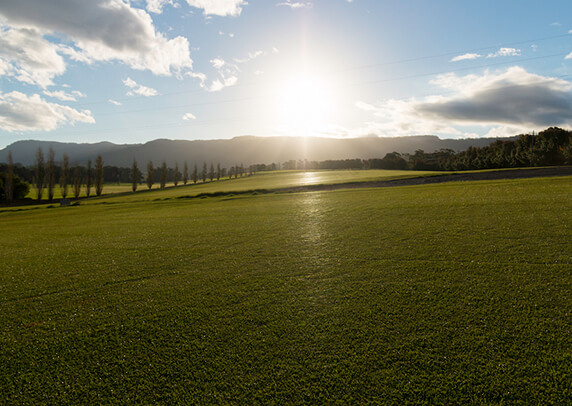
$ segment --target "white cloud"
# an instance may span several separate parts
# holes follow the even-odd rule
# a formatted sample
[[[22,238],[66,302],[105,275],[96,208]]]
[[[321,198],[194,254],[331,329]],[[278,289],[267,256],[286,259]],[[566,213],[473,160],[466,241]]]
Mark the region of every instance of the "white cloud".
[[[187,113],[182,116],[182,119],[186,121],[191,120],[195,120],[196,118],[196,116],[191,113]]]
[[[147,5],[146,9],[150,12],[157,14],[161,14],[163,10],[163,7],[167,4],[174,5],[173,0],[147,0]]]
[[[159,93],[155,89],[141,85],[135,82],[135,81],[128,77],[127,79],[123,80],[124,85],[133,90],[127,91],[127,95],[130,96],[138,95],[148,97],[157,95]]]
[[[225,61],[221,58],[217,58],[210,60],[211,63],[216,70],[220,69],[225,65]]]
[[[0,64],[2,68],[0,72],[3,76],[10,76],[22,82],[39,86],[43,88],[53,85],[53,81],[54,77],[62,74],[66,71],[65,61],[57,52],[57,46],[44,39],[38,30],[25,28],[17,29],[0,26]]]
[[[242,0],[186,0],[189,6],[202,9],[205,15],[232,16],[240,16],[242,9],[242,7],[248,4],[246,1]]]
[[[572,105],[572,83],[561,79],[532,74],[520,67],[512,67],[503,72],[493,73],[487,71],[480,75],[458,76],[454,74],[441,75],[431,82],[452,92],[451,96],[433,96],[422,99],[386,100],[374,104],[361,102],[355,104],[360,109],[372,113],[376,119],[363,128],[353,131],[364,133],[383,135],[438,134],[458,136],[464,135],[463,128],[469,126],[478,126],[484,128],[487,134],[515,134],[519,132],[551,126],[572,126],[572,117],[570,113]]]
[[[123,104],[117,101],[112,99],[108,99],[108,102],[117,106],[121,106]]]
[[[293,9],[306,8],[311,8],[313,7],[313,3],[309,2],[293,2],[290,0],[285,1],[287,2],[282,2],[277,4],[277,6],[285,6],[289,7]]]
[[[572,52],[570,53],[567,55],[566,55],[565,59],[567,60],[572,59]]]
[[[27,131],[51,131],[64,124],[73,124],[77,122],[90,123],[96,123],[89,110],[77,110],[70,107],[48,102],[41,98],[39,95],[35,94],[29,96],[19,92],[12,92],[5,94],[0,94],[0,129],[10,132]]]
[[[467,53],[465,54],[454,57],[449,61],[454,62],[465,60],[472,60],[477,59],[482,57],[482,55],[475,53]]]
[[[84,96],[86,95],[79,91],[66,92],[62,91],[44,91],[43,94],[49,97],[56,98],[62,101],[77,101],[78,96],[79,97],[86,97]]]
[[[247,57],[245,58],[236,58],[233,60],[237,63],[246,63],[266,53],[260,50],[257,51],[251,52],[249,52]]]
[[[216,92],[221,90],[226,87],[234,86],[238,81],[238,74],[240,70],[236,64],[228,63],[220,57],[210,60],[210,62],[217,72],[218,78],[213,80],[210,85],[208,85],[206,76],[202,74],[198,74],[193,76],[200,79],[202,88],[210,92]]]
[[[500,48],[499,50],[494,53],[488,53],[487,58],[501,57],[506,56],[519,56],[521,55],[521,51],[520,49],[510,48]]]
[[[60,46],[59,50],[76,60],[87,61],[120,61],[135,69],[147,70],[160,75],[169,75],[192,69],[188,41],[183,36],[169,39],[156,31],[151,18],[144,10],[134,8],[127,2],[120,0],[63,0],[56,2],[48,2],[44,0],[1,0],[0,5],[0,13],[13,28],[35,30],[36,34],[40,32],[44,35],[50,34],[65,39],[70,44]],[[12,46],[18,46],[18,41],[12,40]]]

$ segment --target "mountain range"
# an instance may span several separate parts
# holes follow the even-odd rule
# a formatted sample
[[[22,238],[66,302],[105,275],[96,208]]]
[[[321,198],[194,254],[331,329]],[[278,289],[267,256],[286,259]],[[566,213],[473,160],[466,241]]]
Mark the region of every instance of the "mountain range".
[[[28,140],[17,141],[0,151],[0,162],[7,162],[8,151],[12,152],[13,162],[28,166],[34,164],[36,152],[40,147],[46,157],[50,147],[54,150],[56,161],[60,161],[64,153],[68,155],[71,163],[85,164],[90,158],[93,162],[100,153],[106,165],[125,167],[130,167],[134,158],[141,166],[152,160],[156,166],[165,161],[169,167],[186,162],[190,165],[195,163],[210,162],[219,163],[223,166],[281,163],[291,160],[305,159],[312,161],[383,158],[388,152],[413,153],[417,150],[432,152],[442,149],[450,149],[457,152],[471,147],[482,147],[498,140],[514,139],[517,137],[507,138],[441,139],[436,136],[427,135],[389,138],[367,137],[361,138],[279,137],[240,136],[230,139],[208,140],[178,140],[158,139],[142,144],[115,144],[108,142],[92,143],[68,143]]]

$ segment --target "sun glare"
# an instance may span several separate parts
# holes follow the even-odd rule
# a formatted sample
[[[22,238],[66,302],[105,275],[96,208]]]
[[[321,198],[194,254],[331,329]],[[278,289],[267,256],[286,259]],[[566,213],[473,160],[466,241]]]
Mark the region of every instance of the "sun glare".
[[[330,89],[325,82],[317,78],[308,76],[298,76],[287,81],[283,84],[282,88],[278,93],[277,109],[279,124],[279,130],[295,135],[306,136],[312,135],[322,131],[328,126],[332,113],[332,106],[333,96]]]

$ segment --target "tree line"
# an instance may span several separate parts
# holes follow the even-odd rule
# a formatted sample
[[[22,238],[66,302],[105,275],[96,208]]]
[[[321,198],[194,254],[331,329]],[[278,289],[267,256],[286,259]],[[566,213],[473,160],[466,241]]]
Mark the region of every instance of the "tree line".
[[[177,162],[174,168],[169,168],[164,160],[158,167],[151,160],[147,163],[145,173],[141,171],[135,158],[130,168],[111,166],[105,166],[102,156],[98,155],[93,163],[89,159],[86,166],[82,166],[77,163],[70,165],[70,158],[64,153],[60,162],[56,162],[54,151],[50,148],[46,158],[40,147],[36,152],[34,165],[27,167],[14,163],[11,151],[6,164],[0,164],[0,200],[10,203],[15,200],[21,200],[29,193],[30,185],[34,185],[35,198],[41,201],[45,190],[49,201],[53,201],[55,190],[58,185],[62,199],[71,196],[78,199],[83,190],[87,198],[93,194],[100,197],[105,183],[131,183],[133,193],[144,184],[151,190],[157,181],[163,190],[170,181],[175,185],[212,181],[226,178],[231,179],[254,174],[261,171],[289,170],[374,169],[413,170],[468,170],[565,165],[572,165],[572,131],[551,127],[536,134],[524,134],[512,141],[497,141],[488,146],[479,148],[472,147],[460,152],[444,149],[430,153],[419,150],[412,154],[388,153],[382,158],[314,161],[302,160],[290,160],[283,163],[257,164],[246,167],[242,164],[236,164],[229,169],[204,162],[200,168],[196,163],[190,169],[186,161],[181,171]]]
[[[140,169],[135,158],[130,168],[126,168],[114,166],[105,166],[102,156],[98,155],[93,163],[89,159],[86,166],[82,166],[76,163],[71,167],[69,155],[63,153],[61,161],[56,162],[54,150],[50,148],[46,157],[41,147],[36,151],[34,165],[26,167],[19,164],[14,164],[11,151],[8,152],[8,159],[6,164],[0,164],[0,201],[11,202],[24,199],[28,194],[32,184],[34,188],[34,198],[40,202],[46,193],[48,202],[54,201],[55,191],[58,186],[62,200],[71,197],[78,199],[83,192],[86,197],[102,195],[104,184],[117,183],[131,183],[131,188],[134,193],[144,182],[150,190],[157,181],[163,190],[170,181],[176,187],[180,183],[185,184],[212,181],[227,177],[231,179],[253,174],[255,170],[253,165],[246,169],[243,164],[234,166],[229,169],[211,163],[209,167],[205,161],[200,169],[196,163],[191,171],[186,161],[181,172],[177,162],[174,168],[169,168],[164,160],[160,166],[155,166],[151,160],[147,163],[145,175]]]
[[[499,140],[485,147],[470,147],[466,150],[458,152],[448,149],[443,149],[429,153],[419,149],[412,154],[403,154],[396,152],[387,153],[383,158],[376,158],[364,160],[360,159],[330,160],[323,161],[293,160],[284,163],[281,169],[295,169],[299,170],[318,169],[379,169],[402,170],[432,170],[437,171],[448,170],[470,170],[527,167],[572,165],[572,131],[565,130],[557,127],[551,127],[536,134],[527,134],[519,135],[517,139],[505,141]],[[264,166],[259,170],[267,170]]]

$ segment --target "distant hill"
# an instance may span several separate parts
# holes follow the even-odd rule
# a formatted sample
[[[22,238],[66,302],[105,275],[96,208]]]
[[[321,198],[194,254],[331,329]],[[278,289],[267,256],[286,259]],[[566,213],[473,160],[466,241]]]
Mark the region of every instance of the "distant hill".
[[[72,163],[85,164],[89,158],[94,161],[97,155],[101,154],[106,165],[129,167],[135,158],[141,167],[150,160],[156,165],[160,164],[164,159],[171,168],[177,162],[180,166],[186,161],[189,165],[214,162],[229,167],[236,164],[281,163],[290,160],[307,159],[311,161],[322,161],[326,160],[383,158],[388,152],[411,153],[420,149],[426,152],[433,152],[440,149],[465,150],[470,146],[482,147],[490,144],[500,138],[454,139],[441,139],[435,136],[416,136],[389,138],[351,138],[343,139],[311,137],[266,137],[242,136],[231,139],[209,140],[175,140],[159,139],[143,144],[124,144],[120,145],[107,142],[91,144],[66,143],[28,140],[15,142],[0,151],[0,162],[6,162],[8,150],[12,152],[13,160],[26,166],[34,164],[36,150],[41,146],[45,156],[50,147],[54,150],[57,161],[61,160],[63,154],[67,153]]]

